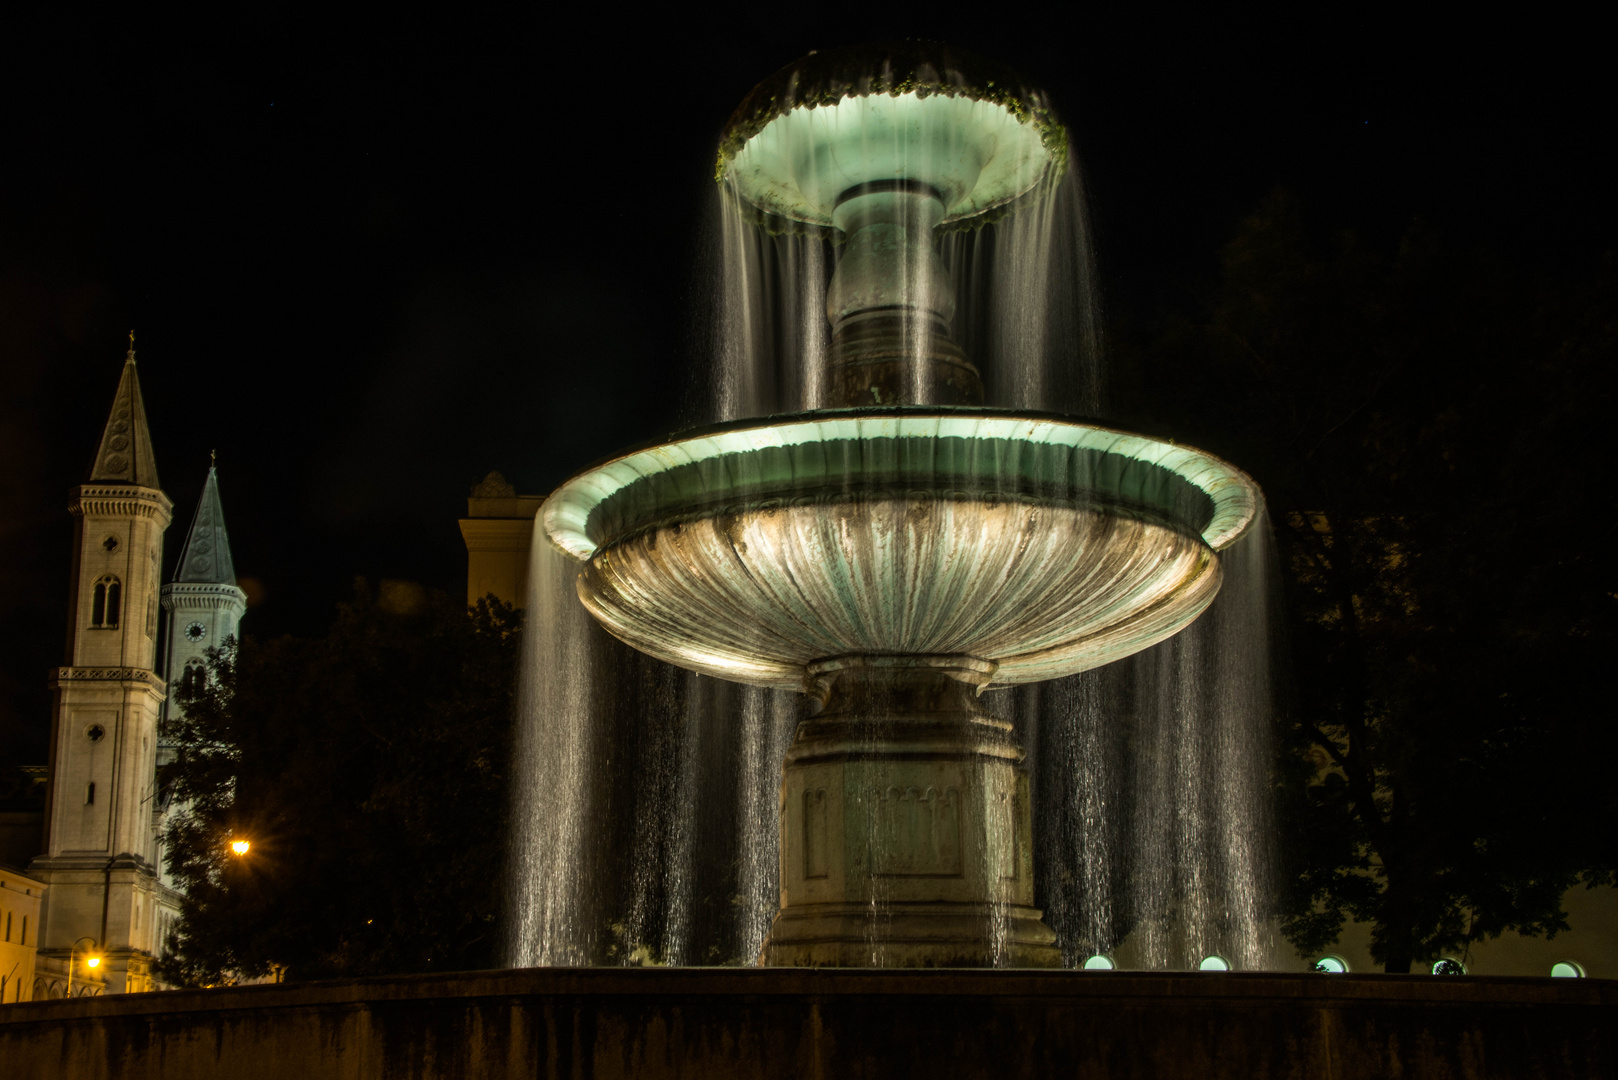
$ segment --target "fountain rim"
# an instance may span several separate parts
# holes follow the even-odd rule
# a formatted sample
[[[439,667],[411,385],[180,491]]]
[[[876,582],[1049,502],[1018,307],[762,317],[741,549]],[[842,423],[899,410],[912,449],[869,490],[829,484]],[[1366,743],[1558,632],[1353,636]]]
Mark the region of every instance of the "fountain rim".
[[[588,563],[605,545],[591,540],[586,525],[593,509],[636,481],[670,469],[720,457],[781,446],[830,441],[822,432],[822,424],[845,429],[849,438],[952,437],[939,429],[951,421],[975,423],[1000,421],[1007,429],[992,436],[1012,441],[1081,446],[1081,440],[1032,439],[1034,432],[1080,432],[1101,437],[1090,448],[1118,454],[1169,470],[1204,493],[1214,505],[1214,513],[1200,535],[1214,552],[1223,551],[1243,536],[1256,518],[1262,501],[1261,489],[1244,470],[1213,454],[1169,439],[1160,439],[1060,413],[975,406],[884,406],[813,410],[742,419],[697,427],[640,443],[581,467],[554,489],[535,514],[549,541],[577,560]],[[794,429],[815,431],[817,437],[772,440],[746,436]],[[934,427],[905,434],[906,421]],[[986,437],[962,431],[959,437]]]
[[[1041,178],[1061,177],[1070,163],[1069,133],[1046,94],[1009,66],[941,41],[910,39],[897,41],[854,43],[827,50],[815,50],[787,64],[754,86],[733,111],[720,134],[713,176],[736,200],[750,221],[771,233],[801,233],[841,237],[829,218],[754,203],[734,186],[733,166],[753,140],[778,121],[788,120],[795,114],[836,108],[851,100],[866,98],[951,98],[995,106],[1028,135],[1046,159]],[[966,231],[996,221],[1037,197],[1042,185],[1038,182],[986,205],[947,209],[941,231]]]
[[[1066,169],[1065,143],[1005,102],[940,91],[928,95],[912,88],[903,92],[848,94],[840,102],[799,106],[775,118],[724,161],[717,177],[724,190],[742,206],[744,218],[768,231],[830,236],[838,244],[847,236],[834,208],[857,189],[894,180],[915,179],[907,175],[891,177],[879,173],[855,182],[831,201],[813,199],[778,154],[755,146],[767,131],[779,125],[814,129],[818,112],[854,108],[850,103],[888,97],[899,107],[925,113],[936,99],[966,101],[998,111],[976,120],[981,142],[995,148],[977,179],[952,201],[925,179],[917,182],[933,191],[942,209],[941,220],[930,232],[969,231],[999,220],[1040,197]],[[797,193],[782,202],[783,189]]]

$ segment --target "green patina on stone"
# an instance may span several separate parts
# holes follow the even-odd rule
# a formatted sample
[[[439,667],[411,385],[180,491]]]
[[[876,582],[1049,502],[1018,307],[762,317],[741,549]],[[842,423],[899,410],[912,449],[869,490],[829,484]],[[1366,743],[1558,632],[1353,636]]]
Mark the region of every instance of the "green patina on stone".
[[[810,54],[759,83],[733,113],[721,136],[715,167],[715,180],[723,183],[737,155],[773,122],[798,110],[834,107],[851,98],[914,95],[919,99],[940,96],[982,102],[1002,107],[1017,123],[1033,127],[1050,162],[1043,182],[1008,202],[939,225],[940,232],[971,230],[1001,219],[1042,194],[1045,187],[1064,173],[1069,157],[1069,135],[1043,92],[1027,83],[1011,68],[939,42],[904,41],[874,45],[861,45]],[[824,224],[802,220],[738,199],[743,219],[773,235],[837,236],[836,230]]]

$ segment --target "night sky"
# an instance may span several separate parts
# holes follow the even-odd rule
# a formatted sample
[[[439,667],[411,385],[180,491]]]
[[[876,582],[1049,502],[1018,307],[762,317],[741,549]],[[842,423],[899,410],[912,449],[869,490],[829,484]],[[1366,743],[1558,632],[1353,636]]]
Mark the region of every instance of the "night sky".
[[[177,509],[167,542],[172,567],[214,448],[237,570],[253,597],[248,633],[319,633],[356,574],[464,588],[465,553],[456,524],[470,483],[499,468],[525,493],[543,493],[581,464],[676,427],[692,321],[691,269],[703,248],[716,133],[752,84],[808,50],[848,43],[850,34],[799,30],[805,20],[633,26],[624,11],[590,25],[540,5],[517,21],[383,19],[345,24],[265,14],[201,26],[74,19],[8,28],[0,115],[0,498],[0,758],[43,761],[49,708],[45,669],[61,660],[71,532],[65,501],[94,454],[133,326],[160,476]],[[1107,312],[1114,317],[1181,303],[1210,275],[1238,220],[1279,184],[1300,197],[1322,236],[1349,227],[1388,244],[1418,215],[1459,244],[1477,243],[1550,275],[1587,273],[1615,243],[1612,86],[1593,26],[1417,24],[1346,7],[1307,24],[1210,11],[1064,14],[953,34],[941,8],[920,21],[862,15],[860,37],[936,36],[1012,63],[1050,91],[1072,131],[1088,182]]]

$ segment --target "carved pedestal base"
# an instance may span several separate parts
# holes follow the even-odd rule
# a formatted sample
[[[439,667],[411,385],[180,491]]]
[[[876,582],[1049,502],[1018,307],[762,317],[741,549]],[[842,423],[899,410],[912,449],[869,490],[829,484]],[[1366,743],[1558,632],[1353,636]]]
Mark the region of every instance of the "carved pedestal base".
[[[973,692],[993,671],[988,663],[961,657],[853,657],[819,662],[810,669],[823,707],[800,726],[785,761],[781,813],[782,905],[761,955],[764,965],[904,967],[947,966],[1055,966],[1060,962],[1053,935],[1033,907],[1032,839],[1027,777],[1016,766],[1024,756],[1008,725],[983,713]]]

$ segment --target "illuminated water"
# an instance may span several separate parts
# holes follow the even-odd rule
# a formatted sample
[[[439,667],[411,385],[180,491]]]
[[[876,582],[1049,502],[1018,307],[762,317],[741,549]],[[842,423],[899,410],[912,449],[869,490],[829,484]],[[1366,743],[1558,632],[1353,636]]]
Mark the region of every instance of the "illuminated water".
[[[804,706],[800,695],[724,683],[661,664],[611,639],[587,616],[571,588],[577,566],[535,537],[519,742],[513,856],[512,965],[754,963],[778,904],[777,857],[781,760]],[[1214,607],[1180,636],[1106,669],[1015,690],[992,691],[983,700],[1019,726],[1033,775],[1038,899],[1071,967],[1095,952],[1114,953],[1122,966],[1185,969],[1215,951],[1240,968],[1257,967],[1268,951],[1269,862],[1266,792],[1270,714],[1268,573],[1274,559],[1264,521],[1222,556],[1227,580]],[[940,252],[956,286],[955,337],[983,371],[988,405],[1103,416],[1104,374],[1084,196],[1077,168],[1071,168],[1050,196],[997,224],[942,238]],[[838,250],[825,238],[766,235],[716,197],[708,263],[712,369],[693,373],[692,424],[820,407],[829,336],[823,298]]]
[[[1272,711],[1271,601],[1274,554],[1267,519],[1261,516],[1247,536],[1221,555],[1226,582],[1211,608],[1185,631],[1158,646],[1099,670],[1018,690],[1014,710],[1031,745],[1040,897],[1070,967],[1097,953],[1115,955],[1123,967],[1186,971],[1208,954],[1222,955],[1237,969],[1261,968],[1274,947],[1274,928],[1267,920],[1273,888],[1267,773]]]

